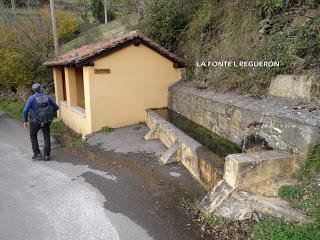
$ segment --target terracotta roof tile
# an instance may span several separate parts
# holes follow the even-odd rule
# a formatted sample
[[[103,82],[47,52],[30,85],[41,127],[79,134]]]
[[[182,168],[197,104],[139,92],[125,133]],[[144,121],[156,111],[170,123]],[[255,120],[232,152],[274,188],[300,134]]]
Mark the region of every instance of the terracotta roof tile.
[[[141,43],[147,46],[175,63],[175,67],[184,67],[185,65],[182,59],[177,56],[168,50],[162,47],[149,38],[148,38],[137,31],[132,31],[115,39],[111,41],[106,41],[93,44],[86,45],[77,49],[75,49],[56,58],[45,62],[44,65],[49,67],[60,66],[82,66],[87,64],[95,60],[96,58],[110,54],[116,50],[135,43]]]

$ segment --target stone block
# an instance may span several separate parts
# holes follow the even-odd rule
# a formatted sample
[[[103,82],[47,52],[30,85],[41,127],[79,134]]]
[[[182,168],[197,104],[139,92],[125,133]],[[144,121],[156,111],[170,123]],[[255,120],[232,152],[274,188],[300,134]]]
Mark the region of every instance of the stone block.
[[[160,159],[161,161],[164,165],[176,162],[180,161],[179,160],[177,152],[178,152],[179,145],[180,144],[176,143],[175,144],[165,151],[162,155]]]
[[[154,125],[150,130],[144,137],[144,139],[148,141],[149,140],[155,139],[159,138],[158,133],[159,126],[158,125]]]
[[[221,179],[222,181],[223,176],[224,168],[223,170],[224,165],[224,161],[206,148],[202,146],[197,148],[196,153],[196,154],[198,158],[198,168],[200,179],[203,185],[209,190],[211,190]]]
[[[237,191],[238,199],[239,199],[252,209],[252,210],[260,213],[264,215],[271,216],[284,219],[287,221],[297,221],[301,223],[308,223],[312,222],[312,219],[304,214],[304,213],[294,209],[290,205],[290,204],[278,198],[265,197],[257,195],[242,191]]]
[[[233,194],[232,194],[227,198],[226,198],[220,206],[220,207],[215,210],[213,214],[218,217],[220,217],[228,219],[234,221],[240,221],[248,219],[250,219],[253,213],[253,210],[249,207],[247,206],[245,202],[235,198]]]
[[[262,151],[264,152],[251,153],[231,154],[226,157],[224,178],[229,185],[234,188],[245,190],[255,191],[253,187],[263,183],[271,179],[282,177],[290,175],[294,172],[294,159],[292,155],[285,152],[275,151]]]
[[[223,202],[224,200],[228,198],[231,193],[232,193],[233,189],[230,185],[227,184],[225,180],[221,180],[206,196],[202,201],[201,204],[201,208],[200,206],[201,211],[207,213],[211,213],[215,211]]]
[[[311,94],[312,76],[302,75],[278,75],[277,77],[272,80],[269,89],[269,94],[274,96],[283,97],[291,99],[299,99],[310,102],[311,98]]]
[[[209,105],[208,103],[207,110],[207,111],[220,114],[225,115],[226,113],[226,105],[222,103],[214,101],[211,101]]]

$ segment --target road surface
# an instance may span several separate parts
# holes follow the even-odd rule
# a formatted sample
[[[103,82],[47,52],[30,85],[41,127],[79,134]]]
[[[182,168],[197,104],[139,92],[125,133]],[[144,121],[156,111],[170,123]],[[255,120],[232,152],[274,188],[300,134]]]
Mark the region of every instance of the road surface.
[[[140,170],[136,167],[131,169],[120,164],[116,160],[108,159],[105,165],[103,158],[95,161],[93,157],[75,155],[59,148],[53,149],[53,160],[48,162],[33,161],[28,133],[19,122],[10,118],[7,114],[0,111],[0,240],[51,240],[55,239],[76,240],[107,239],[114,240],[175,239],[180,240],[199,239],[194,230],[187,230],[185,226],[191,222],[179,207],[175,185],[167,184],[156,174],[149,174],[144,169]]]

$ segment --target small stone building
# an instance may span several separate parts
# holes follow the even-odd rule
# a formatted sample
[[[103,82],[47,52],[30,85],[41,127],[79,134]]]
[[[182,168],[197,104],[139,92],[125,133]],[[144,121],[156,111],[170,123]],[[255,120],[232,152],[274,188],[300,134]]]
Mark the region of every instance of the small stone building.
[[[53,68],[54,83],[55,87],[56,100],[60,107],[59,116],[66,124],[77,132],[86,135],[98,131],[105,126],[116,128],[144,121],[145,110],[149,108],[160,108],[168,106],[168,88],[174,83],[181,79],[184,66],[183,60],[138,32],[133,31],[114,40],[92,44],[74,50],[44,63],[45,66]]]

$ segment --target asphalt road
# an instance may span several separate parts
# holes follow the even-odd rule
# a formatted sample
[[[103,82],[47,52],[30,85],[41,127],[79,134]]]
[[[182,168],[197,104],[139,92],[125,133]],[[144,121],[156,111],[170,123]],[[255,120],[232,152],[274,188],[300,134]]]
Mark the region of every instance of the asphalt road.
[[[109,159],[104,164],[104,159],[77,155],[58,148],[53,149],[53,160],[48,162],[33,161],[29,138],[28,131],[22,128],[22,124],[16,120],[10,119],[8,115],[0,112],[0,240],[42,240],[61,239],[72,240],[111,239],[132,240],[157,239],[170,240],[199,239],[196,232],[185,227],[191,221],[184,213],[179,206],[176,185],[163,179],[158,173],[149,174],[147,170],[134,167],[125,167],[115,159]]]

